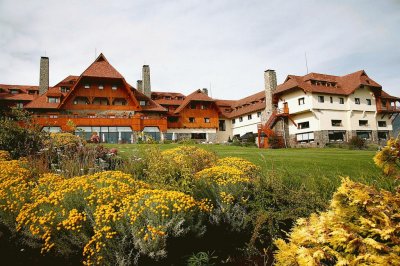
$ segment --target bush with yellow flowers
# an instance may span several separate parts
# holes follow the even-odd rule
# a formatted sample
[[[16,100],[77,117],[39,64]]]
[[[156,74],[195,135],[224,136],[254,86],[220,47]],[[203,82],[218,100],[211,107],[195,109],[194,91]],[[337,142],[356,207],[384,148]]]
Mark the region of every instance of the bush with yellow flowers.
[[[11,159],[11,157],[8,151],[0,150],[0,161],[6,161]]]
[[[146,169],[144,174],[145,180],[153,184],[158,184],[165,188],[165,186],[185,192],[190,192],[193,186],[193,177],[195,173],[213,165],[217,159],[216,154],[194,146],[180,146],[176,148],[166,150],[161,152],[157,149],[151,149],[147,151],[145,155],[146,164]]]
[[[52,133],[50,134],[50,138],[47,142],[47,145],[56,148],[64,148],[62,149],[74,148],[81,145],[86,143],[86,141],[82,139],[78,136],[71,133],[64,132],[62,133]]]
[[[383,190],[378,190],[373,187],[354,182],[347,178],[342,181],[342,184],[334,195],[328,210],[319,214],[313,214],[309,219],[299,219],[296,225],[288,236],[288,243],[281,239],[274,241],[278,248],[275,258],[278,265],[400,265],[400,192],[393,193]]]
[[[249,211],[247,202],[252,196],[252,186],[253,178],[258,169],[256,166],[249,162],[238,158],[232,157],[218,160],[216,166],[210,167],[196,173],[195,178],[196,182],[194,193],[196,198],[208,199],[215,206],[210,216],[210,220],[215,224],[228,224],[232,230],[239,231],[246,227],[248,222],[248,217]],[[244,170],[242,170],[231,165],[242,165]]]
[[[0,161],[0,221],[14,231],[15,220],[19,212],[23,206],[30,198],[30,192],[34,184],[29,170],[24,167],[25,162],[16,160],[8,161]]]
[[[375,163],[386,175],[390,175],[394,174],[399,173],[400,167],[400,139],[398,138],[394,139],[392,137],[389,141],[388,139],[387,145],[373,157]]]
[[[178,191],[155,189],[148,184],[135,179],[131,175],[116,171],[107,171],[89,175],[67,178],[51,173],[44,174],[37,178],[33,178],[28,170],[24,168],[21,161],[0,161],[0,221],[11,230],[17,232],[19,236],[23,237],[25,243],[34,248],[40,248],[42,254],[51,253],[65,256],[82,254],[85,265],[102,264],[128,264],[140,255],[145,255],[154,259],[159,259],[166,256],[167,238],[183,236],[189,232],[200,235],[204,232],[203,217],[213,209],[208,201],[197,201],[191,196]]]
[[[250,178],[255,178],[258,174],[259,176],[261,168],[252,163],[244,159],[237,157],[226,157],[224,158],[218,159],[216,165],[219,166],[225,166],[234,168],[243,171],[246,176]]]

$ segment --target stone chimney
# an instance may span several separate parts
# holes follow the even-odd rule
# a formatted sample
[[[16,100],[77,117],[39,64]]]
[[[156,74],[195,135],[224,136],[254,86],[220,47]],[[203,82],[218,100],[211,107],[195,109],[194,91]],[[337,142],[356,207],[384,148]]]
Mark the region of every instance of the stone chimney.
[[[143,92],[146,96],[151,97],[151,91],[150,74],[150,70],[149,65],[143,65],[142,72],[142,88]]]
[[[273,94],[277,86],[277,81],[276,74],[275,70],[271,70],[269,69],[264,72],[265,89],[265,93],[266,109],[265,108],[267,119],[268,119],[273,110],[277,109],[276,108],[273,104]]]
[[[40,68],[39,87],[39,95],[41,95],[45,93],[48,90],[49,86],[49,58],[47,57],[41,57],[40,64]]]
[[[137,89],[138,91],[143,93],[143,84],[142,80],[137,80]]]
[[[204,94],[208,95],[208,89],[207,88],[203,88],[202,91]]]

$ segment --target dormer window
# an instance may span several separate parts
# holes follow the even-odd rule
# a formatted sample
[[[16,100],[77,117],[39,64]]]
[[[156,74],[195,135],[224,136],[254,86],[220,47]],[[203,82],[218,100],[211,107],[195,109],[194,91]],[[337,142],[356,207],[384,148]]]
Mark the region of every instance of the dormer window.
[[[69,92],[69,88],[64,86],[63,85],[60,89],[60,92],[65,93]]]
[[[36,91],[34,90],[28,90],[28,94],[31,95],[37,94],[36,93]]]
[[[170,100],[172,98],[169,96],[165,96],[166,101],[167,100]]]
[[[117,90],[118,86],[117,88],[117,85],[113,85],[112,88],[112,90]]]
[[[48,103],[59,103],[60,98],[58,97],[48,97]]]
[[[103,85],[99,85],[98,87],[101,91],[102,89],[103,91],[104,87]]]
[[[18,94],[19,93],[19,89],[11,89],[9,90],[11,94]]]
[[[146,106],[146,101],[144,100],[142,100],[139,102],[140,106]]]
[[[23,108],[23,103],[19,102],[17,103],[16,104],[16,108],[20,108],[19,109]]]
[[[84,85],[84,88],[90,88],[90,83],[89,85],[88,83]]]

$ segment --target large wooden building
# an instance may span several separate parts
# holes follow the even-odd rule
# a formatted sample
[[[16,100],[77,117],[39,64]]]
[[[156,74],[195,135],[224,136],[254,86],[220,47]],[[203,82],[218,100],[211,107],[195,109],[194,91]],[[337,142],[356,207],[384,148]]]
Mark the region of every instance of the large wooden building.
[[[40,78],[38,86],[28,86],[0,84],[0,108],[14,107],[23,108],[32,112],[35,122],[49,132],[72,131],[87,138],[98,133],[102,142],[117,143],[132,143],[149,136],[157,140],[165,140],[194,139],[206,142],[221,143],[233,138],[259,134],[264,130],[273,128],[287,138],[287,144],[293,146],[306,144],[312,146],[325,144],[332,141],[345,141],[352,135],[367,137],[373,142],[391,135],[393,115],[399,113],[399,108],[395,105],[400,99],[389,95],[382,90],[381,86],[371,79],[362,71],[342,77],[312,73],[302,77],[290,75],[283,84],[277,86],[275,70],[268,70],[264,73],[265,87],[262,91],[238,100],[213,99],[208,94],[207,89],[199,89],[186,96],[177,92],[155,92],[151,90],[150,69],[148,65],[143,66],[142,79],[137,81],[136,88],[127,83],[125,79],[108,61],[102,53],[80,76],[69,76],[52,87],[49,86],[49,59],[42,56],[40,66]],[[355,122],[367,120],[367,126],[356,126]],[[329,127],[322,122],[333,121]],[[362,104],[352,103],[362,98]],[[338,137],[340,132],[345,133],[342,138]],[[385,129],[378,127],[386,123]],[[323,97],[326,101],[321,103]]]

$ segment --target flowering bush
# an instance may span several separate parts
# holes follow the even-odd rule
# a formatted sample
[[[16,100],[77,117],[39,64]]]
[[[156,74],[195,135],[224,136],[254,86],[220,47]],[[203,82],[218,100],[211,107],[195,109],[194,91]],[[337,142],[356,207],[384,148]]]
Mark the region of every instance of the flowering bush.
[[[399,138],[395,139],[391,138],[392,139],[388,140],[387,145],[380,151],[373,158],[376,165],[381,168],[386,175],[390,175],[395,173],[399,171],[400,163],[400,140]]]
[[[11,159],[10,155],[8,151],[0,150],[0,161],[6,161]]]
[[[216,165],[219,166],[225,166],[234,168],[243,171],[244,174],[249,177],[253,178],[260,174],[260,167],[259,167],[252,163],[244,159],[236,157],[224,157],[226,158],[218,159]]]
[[[58,148],[68,149],[75,148],[79,146],[84,145],[86,142],[78,136],[70,133],[51,133],[50,136],[50,140],[46,143],[49,145],[53,147]]]
[[[343,180],[342,184],[334,195],[328,210],[318,215],[313,213],[309,219],[298,219],[297,224],[289,235],[289,242],[279,239],[274,242],[278,248],[275,258],[278,265],[400,265],[400,259],[400,227],[399,220],[400,198],[399,192],[393,193],[383,190],[379,191],[372,187],[351,181],[347,178]]]
[[[168,187],[185,192],[190,192],[193,187],[193,177],[195,173],[205,168],[212,166],[217,159],[216,155],[214,153],[192,146],[179,146],[179,147],[161,152],[156,149],[150,149],[145,152],[144,159],[146,162],[146,169],[144,172],[144,176],[145,180],[153,184],[157,184],[163,187],[167,186]]]
[[[251,196],[252,192],[252,176],[247,173],[254,174],[257,167],[250,162],[236,158],[227,158],[218,160],[217,165],[198,172],[195,176],[196,183],[194,191],[195,197],[209,200],[215,206],[210,216],[210,220],[215,224],[219,224],[224,223],[230,225],[230,229],[238,231],[246,227],[248,221],[247,217],[249,212],[247,202]],[[244,172],[236,167],[229,166],[229,164],[239,165],[236,163],[242,164]]]
[[[84,256],[84,263],[88,265],[97,264],[129,264],[133,257],[143,254],[156,259],[166,256],[166,241],[168,237],[181,236],[189,232],[200,234],[204,231],[201,217],[212,210],[212,206],[206,201],[197,201],[191,196],[181,192],[156,189],[145,183],[134,179],[131,175],[116,171],[109,171],[66,179],[59,175],[51,173],[45,174],[36,179],[32,178],[29,171],[21,165],[25,162],[13,161],[0,161],[0,220],[12,230],[16,229],[25,239],[25,243],[35,248],[40,247],[42,253],[54,252],[64,255],[80,253]]]

